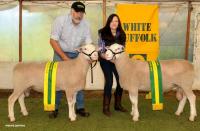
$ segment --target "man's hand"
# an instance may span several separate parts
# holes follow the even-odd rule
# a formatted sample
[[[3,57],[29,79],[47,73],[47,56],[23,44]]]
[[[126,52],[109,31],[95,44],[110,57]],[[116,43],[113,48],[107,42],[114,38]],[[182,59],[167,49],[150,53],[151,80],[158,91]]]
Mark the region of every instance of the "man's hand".
[[[51,39],[50,38],[50,43],[55,52],[61,57],[63,61],[64,61],[71,59],[67,56],[65,54],[62,50],[58,43],[58,41]]]
[[[64,61],[66,61],[70,59],[70,58],[65,55],[66,56],[61,59]]]

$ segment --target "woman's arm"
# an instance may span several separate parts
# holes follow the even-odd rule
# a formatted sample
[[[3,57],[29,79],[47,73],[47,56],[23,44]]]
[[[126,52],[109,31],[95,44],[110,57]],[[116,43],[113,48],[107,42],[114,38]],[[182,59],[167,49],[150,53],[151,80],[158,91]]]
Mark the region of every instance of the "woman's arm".
[[[101,48],[100,53],[99,53],[101,58],[105,59],[105,41],[102,39],[100,31],[99,33],[98,37],[99,35],[98,42],[98,46]]]

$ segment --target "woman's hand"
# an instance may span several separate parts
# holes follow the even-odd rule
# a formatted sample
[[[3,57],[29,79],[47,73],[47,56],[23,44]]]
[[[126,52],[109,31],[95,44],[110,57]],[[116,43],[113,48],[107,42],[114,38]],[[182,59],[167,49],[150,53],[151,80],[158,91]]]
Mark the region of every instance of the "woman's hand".
[[[102,53],[100,54],[101,58],[106,59],[105,54],[106,53]]]

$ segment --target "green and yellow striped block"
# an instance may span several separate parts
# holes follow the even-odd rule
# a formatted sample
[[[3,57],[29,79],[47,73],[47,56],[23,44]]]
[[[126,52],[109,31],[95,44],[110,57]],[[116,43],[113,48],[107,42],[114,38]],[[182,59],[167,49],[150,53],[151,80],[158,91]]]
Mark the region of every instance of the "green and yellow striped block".
[[[55,98],[56,92],[55,94],[56,88],[56,74],[57,70],[58,62],[48,62],[46,65],[45,69],[44,80],[44,100],[43,98],[44,106],[44,110],[47,111],[54,111],[55,109]]]
[[[159,62],[158,60],[156,61],[151,61],[147,63],[149,63],[150,75],[151,88],[151,92],[146,96],[146,98],[151,99],[152,99],[152,109],[155,110],[163,110],[163,98],[162,81],[162,76],[161,67]]]

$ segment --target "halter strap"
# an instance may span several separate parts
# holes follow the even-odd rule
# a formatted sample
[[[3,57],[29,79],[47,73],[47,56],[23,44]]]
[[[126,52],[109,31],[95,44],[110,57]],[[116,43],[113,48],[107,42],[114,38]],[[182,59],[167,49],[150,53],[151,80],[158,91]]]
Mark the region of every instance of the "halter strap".
[[[115,52],[110,49],[107,49],[111,51],[113,55],[112,59],[114,59],[114,57],[118,54],[120,54],[124,52],[124,50],[123,50],[119,52]]]

